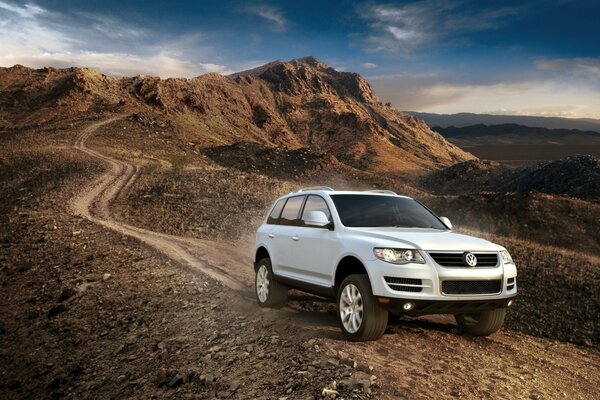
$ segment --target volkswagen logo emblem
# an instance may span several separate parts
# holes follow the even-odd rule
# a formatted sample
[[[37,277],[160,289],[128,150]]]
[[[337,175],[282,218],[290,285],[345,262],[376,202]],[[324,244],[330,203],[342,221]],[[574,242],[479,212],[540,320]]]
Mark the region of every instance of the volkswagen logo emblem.
[[[477,264],[477,260],[476,256],[473,253],[469,252],[465,252],[463,256],[463,260],[465,264],[471,267],[475,267]]]

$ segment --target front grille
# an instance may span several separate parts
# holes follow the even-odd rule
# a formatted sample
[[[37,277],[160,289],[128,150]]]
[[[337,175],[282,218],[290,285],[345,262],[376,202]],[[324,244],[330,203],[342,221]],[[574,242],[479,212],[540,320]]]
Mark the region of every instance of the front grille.
[[[501,292],[502,282],[501,280],[463,280],[459,281],[442,281],[442,293],[447,294],[496,294]]]
[[[407,278],[389,277],[384,277],[385,281],[391,289],[396,291],[413,292],[417,293],[422,291],[422,280],[420,279]],[[420,285],[418,286],[406,286],[408,285]]]
[[[434,252],[429,254],[435,261],[439,265],[447,267],[469,267],[463,260],[463,253],[446,253]],[[498,263],[498,253],[473,253],[477,259],[477,265],[474,267],[495,267]]]

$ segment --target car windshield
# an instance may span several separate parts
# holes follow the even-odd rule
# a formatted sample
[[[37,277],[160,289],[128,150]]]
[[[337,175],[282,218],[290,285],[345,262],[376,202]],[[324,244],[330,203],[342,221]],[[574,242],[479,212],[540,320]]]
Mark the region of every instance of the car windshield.
[[[337,195],[330,195],[335,205],[343,225],[349,227],[391,227],[414,228],[424,228],[447,229],[439,219],[431,212],[415,200],[407,198],[391,196],[371,195],[335,194]]]

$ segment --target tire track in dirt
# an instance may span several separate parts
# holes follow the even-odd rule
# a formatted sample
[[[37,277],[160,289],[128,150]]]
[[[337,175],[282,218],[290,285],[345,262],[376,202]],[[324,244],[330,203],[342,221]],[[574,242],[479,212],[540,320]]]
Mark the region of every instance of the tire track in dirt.
[[[111,211],[111,204],[125,193],[135,181],[139,174],[140,166],[109,156],[86,146],[86,142],[99,128],[124,118],[127,115],[118,115],[95,122],[83,129],[76,138],[73,147],[78,150],[102,161],[109,165],[109,169],[99,177],[72,200],[71,207],[74,213],[113,231],[133,237],[163,253],[169,258],[184,265],[200,271],[230,288],[248,295],[253,274],[249,267],[250,257],[235,250],[230,244],[176,236],[160,233],[129,225],[115,219]]]

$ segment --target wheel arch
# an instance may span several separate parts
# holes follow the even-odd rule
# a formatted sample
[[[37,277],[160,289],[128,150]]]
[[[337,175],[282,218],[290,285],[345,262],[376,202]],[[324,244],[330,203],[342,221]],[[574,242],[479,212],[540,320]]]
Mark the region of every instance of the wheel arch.
[[[366,275],[369,279],[370,284],[370,279],[367,268],[366,268],[364,263],[357,257],[353,255],[344,255],[337,264],[334,276],[334,286],[336,290],[345,278],[350,275],[357,274],[362,274]]]
[[[270,258],[270,255],[268,251],[265,246],[261,245],[256,249],[254,261],[254,267],[256,270],[258,262],[258,261],[264,258]]]

